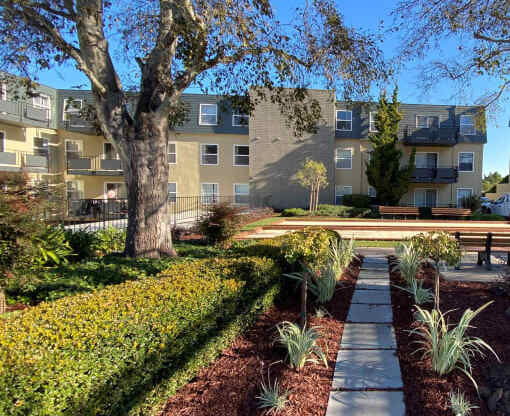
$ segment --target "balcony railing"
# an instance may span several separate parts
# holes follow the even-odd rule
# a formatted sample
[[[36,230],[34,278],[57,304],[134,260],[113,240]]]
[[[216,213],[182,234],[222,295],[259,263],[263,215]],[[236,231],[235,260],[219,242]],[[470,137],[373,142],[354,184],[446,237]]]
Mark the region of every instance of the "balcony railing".
[[[415,167],[411,177],[411,182],[416,183],[426,183],[443,184],[456,183],[458,179],[458,171],[457,167],[445,166],[441,167],[427,168]]]
[[[26,170],[30,172],[40,172],[44,173],[49,171],[49,156],[46,154],[36,154],[28,152],[16,151],[7,151],[3,152],[0,152],[0,171],[13,171]]]
[[[123,175],[123,168],[121,160],[117,159],[112,159],[105,155],[95,156],[70,156],[68,155],[66,159],[67,163],[67,169],[68,173],[90,175],[101,175],[110,176]]]
[[[94,124],[77,114],[68,113],[66,116],[66,120],[64,120],[64,129],[72,131],[84,131],[88,132],[94,130]]]
[[[11,121],[19,121],[28,120],[33,122],[38,125],[50,127],[51,118],[51,110],[34,106],[26,102],[20,101],[12,101],[0,100],[0,119],[5,119]]]
[[[411,125],[405,125],[403,133],[403,141],[405,145],[416,146],[454,146],[457,144],[458,132],[457,128],[417,128]]]

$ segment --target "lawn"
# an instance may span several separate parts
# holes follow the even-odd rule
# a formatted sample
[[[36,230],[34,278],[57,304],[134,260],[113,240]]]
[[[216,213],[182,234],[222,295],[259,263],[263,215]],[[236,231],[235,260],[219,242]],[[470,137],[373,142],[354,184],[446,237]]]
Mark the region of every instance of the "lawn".
[[[251,231],[259,227],[268,226],[283,220],[283,218],[285,219],[278,215],[273,217],[263,218],[247,224],[243,225],[240,231]]]
[[[373,247],[389,248],[393,248],[400,242],[398,241],[392,240],[394,241],[386,240],[356,240],[356,247],[360,247],[358,248],[364,247],[368,248]]]

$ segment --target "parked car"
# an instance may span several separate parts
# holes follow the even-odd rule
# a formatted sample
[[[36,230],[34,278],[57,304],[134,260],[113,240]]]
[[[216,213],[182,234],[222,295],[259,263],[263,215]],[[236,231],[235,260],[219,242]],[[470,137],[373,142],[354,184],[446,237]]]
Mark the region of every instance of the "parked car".
[[[482,202],[482,208],[484,212],[489,213],[500,215],[506,217],[510,216],[510,193],[506,193],[499,197],[496,201],[492,201]]]

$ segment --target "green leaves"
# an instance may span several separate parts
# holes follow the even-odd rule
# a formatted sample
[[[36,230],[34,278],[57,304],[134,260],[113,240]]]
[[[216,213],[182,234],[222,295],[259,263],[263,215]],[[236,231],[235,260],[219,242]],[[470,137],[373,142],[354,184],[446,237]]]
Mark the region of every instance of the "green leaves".
[[[268,382],[263,381],[261,384],[261,393],[255,398],[258,399],[258,407],[262,409],[266,409],[268,415],[276,414],[284,410],[289,402],[288,397],[290,392],[286,391],[280,392],[279,382],[276,379],[272,385],[268,379]]]

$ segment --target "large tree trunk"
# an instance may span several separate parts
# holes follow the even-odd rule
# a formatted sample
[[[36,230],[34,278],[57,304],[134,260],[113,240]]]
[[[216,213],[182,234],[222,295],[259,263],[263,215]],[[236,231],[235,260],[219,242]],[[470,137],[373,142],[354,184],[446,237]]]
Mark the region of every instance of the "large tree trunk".
[[[162,256],[176,256],[172,243],[171,232],[171,220],[168,205],[168,159],[167,150],[169,134],[168,121],[158,118],[154,113],[148,112],[140,114],[133,127],[129,129],[126,146],[125,175],[127,187],[128,205],[128,222],[125,255],[132,257],[145,257],[158,258]]]

